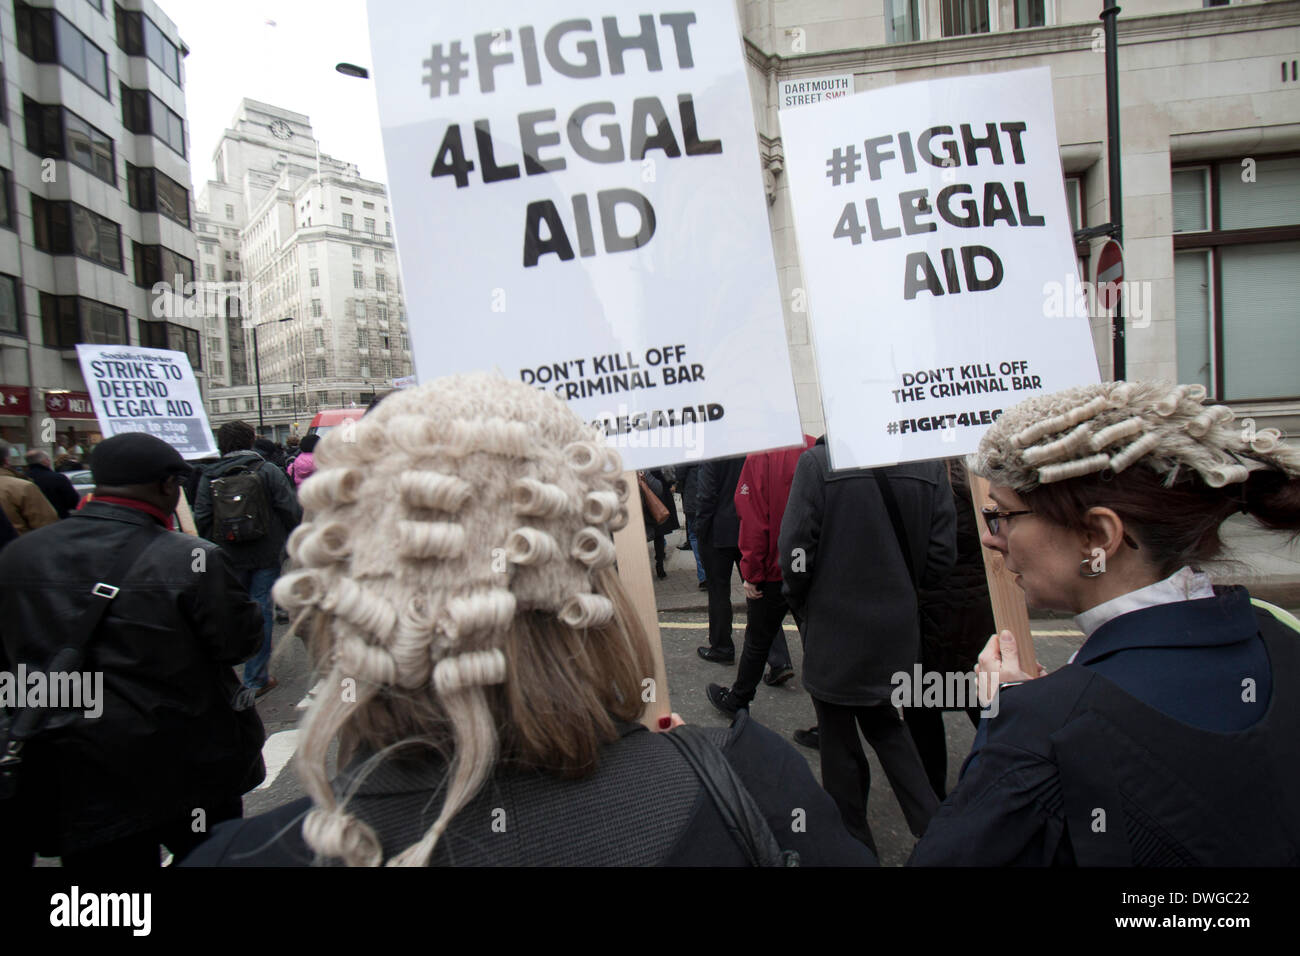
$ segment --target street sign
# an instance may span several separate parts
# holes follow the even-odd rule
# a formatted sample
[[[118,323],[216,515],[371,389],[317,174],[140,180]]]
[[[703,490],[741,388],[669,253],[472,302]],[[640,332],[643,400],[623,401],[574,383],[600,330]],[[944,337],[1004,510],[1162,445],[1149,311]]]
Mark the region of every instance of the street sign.
[[[1103,247],[1098,257],[1094,284],[1098,303],[1101,308],[1108,311],[1117,304],[1124,272],[1122,251],[1120,243],[1111,238]]]

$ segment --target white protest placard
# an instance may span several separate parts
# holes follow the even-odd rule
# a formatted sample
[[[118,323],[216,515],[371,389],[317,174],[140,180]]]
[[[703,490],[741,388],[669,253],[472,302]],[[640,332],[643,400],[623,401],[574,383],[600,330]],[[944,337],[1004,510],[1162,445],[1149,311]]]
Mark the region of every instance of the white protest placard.
[[[854,78],[852,73],[826,76],[780,80],[778,84],[778,110],[835,99],[854,94]]]
[[[170,444],[186,459],[198,459],[217,455],[217,449],[188,356],[184,352],[131,346],[78,344],[76,348],[81,367],[104,438],[131,432],[148,433]]]
[[[1078,278],[1055,129],[1050,70],[1042,69],[935,80],[868,91],[811,108],[779,113],[827,428],[828,451],[836,469],[973,453],[986,427],[1006,408],[1032,395],[1098,381],[1098,367]]]
[[[558,394],[586,421],[596,423],[632,469],[799,444],[801,433],[776,276],[750,96],[733,0],[654,1],[632,10],[616,0],[552,0],[413,5],[402,0],[369,0],[375,77],[414,362],[419,379],[487,368]]]

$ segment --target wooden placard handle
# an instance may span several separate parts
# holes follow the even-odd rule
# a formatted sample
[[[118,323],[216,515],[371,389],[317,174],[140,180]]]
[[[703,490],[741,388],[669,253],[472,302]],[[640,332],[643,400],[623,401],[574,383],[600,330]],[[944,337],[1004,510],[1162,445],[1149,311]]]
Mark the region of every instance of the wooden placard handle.
[[[635,490],[628,500],[628,523],[614,534],[618,572],[621,582],[639,617],[649,639],[654,660],[654,699],[648,703],[642,722],[652,730],[658,730],[658,720],[671,712],[661,636],[659,630],[652,575],[645,537],[645,527],[639,497],[635,492],[638,487],[638,475],[634,472],[624,472],[627,488]]]
[[[1028,674],[1037,676],[1038,668],[1023,590],[1015,583],[1014,576],[1006,569],[1001,553],[983,547],[982,551],[989,593],[998,632],[1007,629],[1015,635],[1021,670]],[[988,496],[989,481],[972,473],[969,477],[971,495],[978,522],[984,522],[979,511],[993,503]]]
[[[197,531],[192,512],[184,491],[182,489],[175,511],[181,530],[186,533],[197,536]]]

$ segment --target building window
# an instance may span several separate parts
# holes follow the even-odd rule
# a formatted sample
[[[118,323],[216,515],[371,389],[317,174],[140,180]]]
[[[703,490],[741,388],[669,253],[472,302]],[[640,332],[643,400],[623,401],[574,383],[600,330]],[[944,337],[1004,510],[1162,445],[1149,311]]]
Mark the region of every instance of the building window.
[[[355,260],[360,260],[362,255],[361,247],[356,246],[352,246],[352,258]]]
[[[244,398],[244,411],[253,411],[255,406],[253,398]]]
[[[1015,28],[1040,27],[1047,25],[1047,0],[1015,0]]]
[[[198,369],[202,367],[201,359],[200,338],[198,331],[172,323],[141,320],[139,324],[141,345],[145,347],[172,350],[186,353],[193,368]]]
[[[885,16],[886,42],[891,43],[913,42],[921,40],[919,4],[917,0],[885,0]]]
[[[310,284],[311,287],[319,287],[319,271],[316,267],[309,270]]]
[[[377,317],[379,321],[387,322],[388,318],[388,308],[384,305],[379,305],[377,308]]]
[[[340,197],[340,203],[344,205],[352,205],[353,201],[351,197],[342,196],[344,197]]]
[[[311,317],[321,317],[322,313],[321,300],[317,299],[311,299]]]
[[[188,228],[190,222],[188,190],[157,170],[146,167],[137,167],[127,162],[128,203],[134,208],[143,211],[160,213]]]
[[[76,296],[57,296],[47,293],[40,293],[40,306],[44,344],[49,347],[72,348],[78,343],[97,344],[127,344],[127,311],[100,302]]]
[[[359,322],[365,322],[367,317],[367,307],[364,301],[359,300],[355,302],[355,316]]]
[[[211,364],[211,369],[213,376],[220,379],[224,379],[225,375],[224,362],[223,360],[213,360]]]
[[[119,271],[123,271],[119,225],[72,202],[52,202],[37,196],[32,196],[34,243],[38,249],[56,255],[77,255]]]
[[[368,332],[364,329],[357,330],[358,348],[363,350],[369,348],[368,337]]]
[[[231,204],[225,204],[225,217],[229,220],[234,220],[234,206]]]
[[[375,277],[375,285],[376,291],[381,292],[386,291],[386,276],[382,273],[377,273]]]
[[[375,231],[375,220],[372,218],[366,218],[364,221],[364,228],[367,233],[373,234]]]
[[[364,202],[363,200],[362,206],[363,204],[363,209],[367,209],[372,210],[375,208],[375,204],[372,202]]]
[[[990,18],[990,0],[940,0],[941,36],[946,37],[959,36],[989,32],[991,27]]]
[[[1297,397],[1295,369],[1300,362],[1300,339],[1297,335],[1293,277],[1300,271],[1300,157],[1255,158],[1254,176],[1246,182],[1240,160],[1174,168],[1173,177],[1176,348],[1179,381],[1201,383],[1220,401],[1269,400]]]
[[[193,282],[194,274],[193,261],[161,245],[145,245],[138,243],[133,243],[136,285],[147,289],[160,282],[170,285],[175,284],[177,275],[181,277],[181,285]]]
[[[116,10],[117,44],[130,56],[145,56],[156,65],[176,84],[180,86],[179,50],[146,15],[138,11],[128,11],[117,5]]]
[[[353,275],[354,289],[364,289],[365,285],[364,280],[364,272],[355,269]]]
[[[384,256],[382,251],[378,249],[374,249],[374,260],[376,264],[382,264],[384,261]]]
[[[155,95],[148,90],[136,90],[121,84],[123,107],[123,124],[129,131],[139,134],[151,134],[185,158],[185,140],[184,125],[180,116],[169,108]]]
[[[318,328],[314,330],[314,339],[316,348],[325,348],[325,343],[324,335],[322,329]]]
[[[11,171],[0,167],[0,226],[11,229],[16,229],[14,214],[14,203],[13,180]]]
[[[385,225],[386,229],[386,235],[391,236],[392,234],[392,229],[391,222],[386,221]]]
[[[28,97],[23,98],[27,150],[43,158],[65,159],[86,170],[109,184],[116,186],[114,143],[111,138],[70,111],[58,106],[45,106]]]
[[[407,334],[404,333],[400,335],[401,349],[404,351],[409,351],[409,340]]]
[[[316,360],[316,376],[319,378],[324,378],[327,374],[327,364],[325,359],[320,358]]]
[[[350,231],[353,229],[353,215],[344,213],[346,214],[342,214],[342,227]]]
[[[18,46],[21,52],[37,62],[58,63],[104,97],[109,99],[109,88],[107,58],[105,52],[87,38],[69,21],[53,9],[33,7],[21,2],[14,4]]]
[[[19,281],[16,277],[5,275],[0,275],[0,334],[24,335],[23,323],[19,306],[21,301]]]

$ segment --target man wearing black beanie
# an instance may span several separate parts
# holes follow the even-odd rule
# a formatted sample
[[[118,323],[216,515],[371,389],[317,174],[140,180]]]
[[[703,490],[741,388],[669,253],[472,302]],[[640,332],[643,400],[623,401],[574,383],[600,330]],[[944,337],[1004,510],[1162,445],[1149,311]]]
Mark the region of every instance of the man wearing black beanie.
[[[261,616],[218,547],[202,539],[169,530],[188,466],[172,446],[147,434],[126,434],[107,439],[96,447],[90,466],[96,482],[93,499],[63,521],[26,534],[0,551],[0,671],[60,672],[65,690],[76,676],[82,699],[75,704],[42,701],[35,733],[24,743],[16,794],[0,810],[0,865],[31,862],[34,853],[61,857],[67,866],[140,868],[159,865],[161,843],[179,860],[204,838],[209,825],[242,816],[241,796],[264,779],[262,726],[232,667],[256,652],[262,640]],[[96,624],[84,616],[92,606],[103,610]],[[15,728],[25,709],[14,711]],[[66,648],[81,649],[69,660]]]

